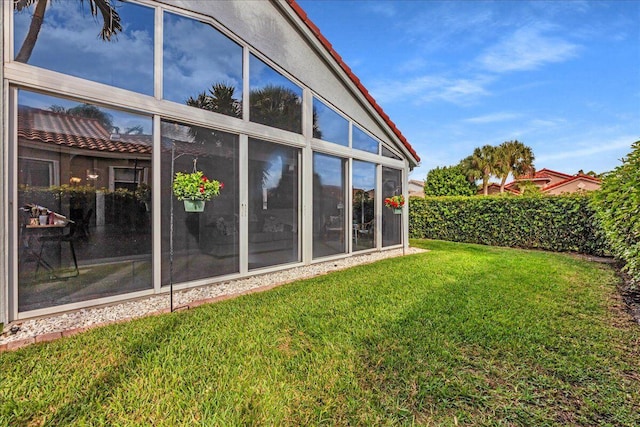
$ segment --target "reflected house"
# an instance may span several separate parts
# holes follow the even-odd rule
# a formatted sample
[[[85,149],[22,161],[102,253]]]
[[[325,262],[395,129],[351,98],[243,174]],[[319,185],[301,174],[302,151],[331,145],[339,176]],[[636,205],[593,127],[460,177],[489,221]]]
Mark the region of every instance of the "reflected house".
[[[4,39],[14,43],[4,51],[1,78],[8,91],[0,109],[3,131],[2,146],[9,179],[4,181],[0,233],[7,258],[0,258],[0,321],[6,325],[18,320],[169,292],[169,284],[189,288],[366,252],[406,247],[409,218],[384,206],[384,198],[400,194],[408,196],[407,176],[420,160],[413,148],[295,1],[227,2],[180,1],[116,1],[117,21],[92,16],[87,2],[48,2],[41,28],[32,26],[35,4],[0,2]],[[225,184],[223,190],[199,213],[187,212],[172,194],[172,172],[192,172],[194,168]]]
[[[129,270],[137,268],[150,270],[151,254],[150,180],[152,145],[151,135],[118,133],[116,129],[106,129],[100,119],[18,105],[17,127],[18,149],[18,206],[38,205],[69,218],[68,230],[50,230],[21,227],[18,245],[18,260],[19,308],[26,311],[92,298],[146,289],[151,286],[150,275],[129,274]],[[66,278],[64,271],[71,263],[70,254],[82,274],[75,278]],[[65,253],[66,247],[60,242],[68,242],[74,253]],[[98,271],[107,273],[104,277],[88,278]],[[23,213],[17,223],[26,225],[27,221]],[[55,233],[65,233],[57,239]]]

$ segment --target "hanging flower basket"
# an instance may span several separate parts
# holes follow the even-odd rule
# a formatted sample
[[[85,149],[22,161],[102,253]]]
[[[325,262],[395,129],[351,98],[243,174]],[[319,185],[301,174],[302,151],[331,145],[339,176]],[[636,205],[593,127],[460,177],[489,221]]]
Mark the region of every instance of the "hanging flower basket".
[[[405,204],[405,200],[403,195],[397,195],[391,197],[385,198],[384,202],[386,207],[393,209],[395,215],[396,214],[401,214],[402,212],[402,208]]]
[[[206,202],[219,195],[220,190],[224,188],[224,184],[216,180],[211,180],[204,175],[202,171],[196,171],[192,173],[188,173],[176,172],[173,183],[173,192],[178,200],[184,201],[185,211],[190,212],[203,212]]]

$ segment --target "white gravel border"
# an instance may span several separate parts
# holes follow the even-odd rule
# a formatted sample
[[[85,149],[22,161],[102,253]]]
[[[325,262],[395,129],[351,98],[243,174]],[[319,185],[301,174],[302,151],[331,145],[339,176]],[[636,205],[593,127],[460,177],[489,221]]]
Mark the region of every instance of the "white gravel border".
[[[168,293],[97,308],[91,308],[23,321],[13,322],[5,326],[4,331],[0,338],[0,351],[15,349],[34,342],[47,341],[82,331],[92,327],[169,311],[170,298]],[[385,251],[368,253],[279,271],[245,278],[221,282],[199,287],[174,292],[174,308],[187,305],[194,306],[250,292],[254,290],[264,290],[297,280],[317,276],[363,264],[371,263],[379,260],[403,255],[403,249],[395,249]],[[418,248],[409,248],[404,252],[407,255],[426,251]],[[20,328],[14,335],[10,331],[12,325]]]

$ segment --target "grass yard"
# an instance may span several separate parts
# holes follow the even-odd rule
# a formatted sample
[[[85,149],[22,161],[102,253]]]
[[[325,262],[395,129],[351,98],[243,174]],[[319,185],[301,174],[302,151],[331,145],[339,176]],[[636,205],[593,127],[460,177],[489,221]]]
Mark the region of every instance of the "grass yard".
[[[412,245],[432,249],[428,253],[387,260],[288,285],[269,291],[190,310],[101,328],[66,339],[0,354],[0,425],[107,425],[111,426],[252,425],[535,425],[640,426],[640,329],[625,312],[615,290],[617,279],[610,267],[566,255],[431,241],[413,241]]]

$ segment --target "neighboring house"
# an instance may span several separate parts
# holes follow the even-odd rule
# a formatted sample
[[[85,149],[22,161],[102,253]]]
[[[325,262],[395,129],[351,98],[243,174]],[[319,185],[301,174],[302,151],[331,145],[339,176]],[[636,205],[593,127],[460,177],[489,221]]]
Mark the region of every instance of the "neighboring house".
[[[424,191],[424,181],[418,180],[409,180],[408,183],[408,192],[409,196],[423,197],[425,196]]]
[[[409,193],[408,174],[421,160],[408,141],[294,0],[248,2],[180,0],[116,2],[121,29],[109,43],[99,37],[103,23],[100,15],[94,20],[85,1],[49,2],[39,34],[28,37],[36,3],[17,11],[8,1],[0,2],[4,46],[0,80],[6,89],[0,108],[3,185],[0,218],[1,253],[0,269],[0,323],[165,293],[173,283],[183,289],[370,251],[400,248],[408,242],[408,218],[384,207],[384,197]],[[200,213],[188,213],[171,193],[172,173],[196,170],[224,183],[223,191]],[[74,222],[67,224],[40,224],[26,205],[48,209]],[[31,54],[21,46],[35,40]]]
[[[489,183],[488,188],[488,193],[489,195],[500,194],[500,185],[497,183]],[[510,187],[505,186],[505,187],[504,191],[508,193],[513,194],[519,195],[520,193],[518,190]],[[477,194],[481,195],[484,194],[483,191],[482,187],[481,187],[477,190]]]
[[[519,176],[513,181],[506,184],[504,189],[505,193],[520,195],[519,183],[530,182],[539,188],[542,193],[547,194],[554,195],[584,191],[593,191],[599,189],[601,185],[601,179],[581,173],[574,175],[570,175],[545,168],[528,175]],[[490,183],[488,189],[488,195],[500,194],[500,185],[496,183]],[[478,194],[483,194],[482,188],[478,188]]]
[[[520,176],[504,187],[513,190],[518,190],[518,183],[525,182],[530,182],[537,186],[544,194],[556,195],[564,193],[571,193],[583,191],[593,191],[599,189],[601,185],[601,180],[592,176],[580,173],[574,175],[570,175],[545,168],[535,172],[533,175]]]

